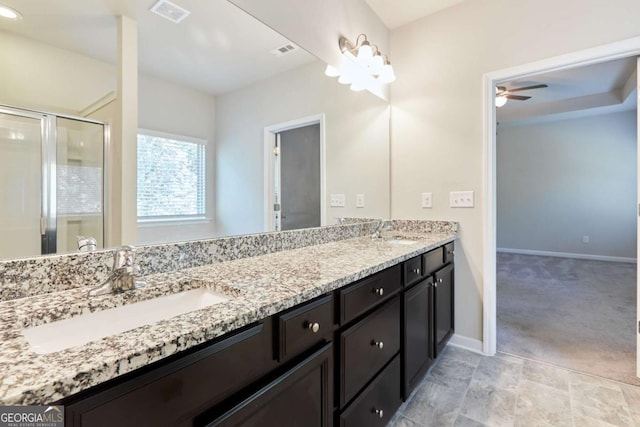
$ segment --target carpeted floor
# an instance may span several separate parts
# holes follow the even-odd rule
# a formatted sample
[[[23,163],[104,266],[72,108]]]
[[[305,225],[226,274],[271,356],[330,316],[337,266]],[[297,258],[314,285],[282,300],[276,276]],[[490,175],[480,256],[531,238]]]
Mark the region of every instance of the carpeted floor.
[[[635,376],[636,348],[635,324],[636,320],[636,269],[634,264],[498,253],[497,260],[497,349],[500,351],[631,384],[640,385],[640,380]]]

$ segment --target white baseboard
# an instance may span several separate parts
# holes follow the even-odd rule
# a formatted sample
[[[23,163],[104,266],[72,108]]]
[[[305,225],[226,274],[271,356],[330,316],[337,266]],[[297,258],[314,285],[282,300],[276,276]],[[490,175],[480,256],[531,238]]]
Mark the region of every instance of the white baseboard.
[[[555,257],[578,259],[592,260],[616,262],[631,263],[635,263],[637,262],[636,258],[619,257],[599,255],[557,252],[523,249],[503,248],[497,248],[497,252],[517,254],[531,255]]]
[[[475,339],[455,334],[450,339],[448,344],[457,347],[477,353],[485,355],[482,350],[483,346],[482,341]]]

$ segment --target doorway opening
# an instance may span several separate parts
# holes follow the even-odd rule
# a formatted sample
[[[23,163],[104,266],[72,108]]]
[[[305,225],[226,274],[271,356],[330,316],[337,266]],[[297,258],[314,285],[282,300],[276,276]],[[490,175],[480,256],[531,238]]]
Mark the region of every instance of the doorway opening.
[[[284,123],[278,124],[265,128],[265,202],[264,211],[265,231],[282,231],[303,228],[318,227],[326,224],[325,217],[325,166],[324,115],[320,114]]]
[[[535,80],[537,75],[576,68],[636,56],[640,53],[640,37],[611,44],[505,70],[489,73],[484,76],[484,93],[485,97],[484,114],[485,123],[484,146],[484,169],[485,173],[484,186],[485,201],[484,206],[484,236],[483,241],[484,258],[483,262],[484,292],[483,352],[494,355],[498,347],[497,331],[498,327],[497,307],[498,299],[497,291],[498,277],[497,267],[498,263],[498,206],[500,202],[498,190],[498,169],[496,128],[500,131],[500,126],[496,127],[496,109],[495,105],[496,85],[504,86],[511,82],[523,83],[524,79],[529,83]],[[638,336],[637,326],[638,316],[636,304],[633,322],[629,323],[627,333],[631,340],[636,353],[632,359],[636,366],[631,368],[631,372],[637,374],[638,362],[637,358]],[[631,293],[637,301],[638,296],[637,275],[634,270]],[[632,205],[635,218],[638,194],[636,189],[633,195],[634,199]],[[635,226],[633,247],[637,253],[637,226]],[[521,253],[516,255],[523,257],[544,255],[546,254]],[[590,303],[581,309],[589,316]],[[575,354],[579,356],[584,349],[574,348]],[[548,295],[549,306],[553,304],[554,296]],[[633,89],[637,88],[636,74],[632,83]],[[578,303],[578,298],[569,298],[570,303]],[[589,243],[590,236],[579,236]],[[631,116],[637,124],[637,112]],[[633,150],[633,156],[637,161],[637,150]],[[569,251],[556,250],[566,256]],[[637,268],[637,257],[632,267]],[[570,310],[566,310],[566,316],[571,316]],[[522,297],[522,303],[527,304],[526,298]],[[637,162],[635,184],[637,188]],[[603,343],[601,351],[607,351]],[[539,316],[544,316],[544,312],[540,312]],[[521,227],[528,226],[522,222]],[[565,313],[559,313],[561,318]],[[572,309],[576,307],[564,307]]]

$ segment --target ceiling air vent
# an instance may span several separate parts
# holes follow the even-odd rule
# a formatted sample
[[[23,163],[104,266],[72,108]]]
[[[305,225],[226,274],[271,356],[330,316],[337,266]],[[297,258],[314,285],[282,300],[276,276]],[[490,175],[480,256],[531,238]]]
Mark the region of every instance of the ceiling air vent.
[[[288,43],[284,45],[270,51],[270,52],[278,57],[282,56],[297,50],[299,49],[297,46],[291,43]]]
[[[150,11],[162,17],[175,23],[179,23],[187,17],[191,13],[183,8],[167,0],[158,0],[150,9]]]

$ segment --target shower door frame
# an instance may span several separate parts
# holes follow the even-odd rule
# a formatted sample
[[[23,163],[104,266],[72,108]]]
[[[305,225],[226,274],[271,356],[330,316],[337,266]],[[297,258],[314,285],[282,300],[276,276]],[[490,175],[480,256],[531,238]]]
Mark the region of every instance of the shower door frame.
[[[109,212],[107,192],[110,148],[110,124],[101,121],[70,115],[34,110],[11,105],[0,104],[0,113],[13,116],[40,120],[41,132],[41,213],[39,226],[41,238],[41,255],[52,255],[57,253],[57,195],[56,182],[57,148],[57,119],[61,118],[95,124],[103,126],[102,199],[102,215],[103,247],[107,247],[108,225],[107,216]]]

